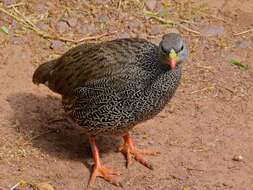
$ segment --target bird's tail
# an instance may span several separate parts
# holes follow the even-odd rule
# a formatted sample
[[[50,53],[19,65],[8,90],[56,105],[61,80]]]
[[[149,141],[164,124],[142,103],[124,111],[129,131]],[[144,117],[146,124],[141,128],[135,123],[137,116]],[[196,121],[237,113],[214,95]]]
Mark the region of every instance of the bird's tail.
[[[33,79],[32,80],[34,84],[44,84],[48,81],[49,81],[51,74],[54,69],[55,65],[57,62],[57,60],[54,60],[47,62],[40,65],[35,71],[33,75]]]

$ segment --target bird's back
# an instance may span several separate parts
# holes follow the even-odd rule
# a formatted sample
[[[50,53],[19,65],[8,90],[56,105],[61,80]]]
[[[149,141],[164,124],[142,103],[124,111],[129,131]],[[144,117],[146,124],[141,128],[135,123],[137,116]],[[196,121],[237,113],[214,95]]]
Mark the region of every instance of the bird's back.
[[[116,78],[122,75],[127,75],[128,77],[135,76],[133,73],[138,73],[138,70],[141,65],[138,56],[143,55],[147,52],[156,50],[156,46],[142,39],[118,39],[120,40],[115,40],[97,44],[83,44],[71,49],[58,59],[41,65],[35,72],[32,80],[36,83],[44,83],[52,90],[64,96],[68,96],[72,94],[76,88],[84,86],[87,83],[91,83],[96,80],[106,78]]]

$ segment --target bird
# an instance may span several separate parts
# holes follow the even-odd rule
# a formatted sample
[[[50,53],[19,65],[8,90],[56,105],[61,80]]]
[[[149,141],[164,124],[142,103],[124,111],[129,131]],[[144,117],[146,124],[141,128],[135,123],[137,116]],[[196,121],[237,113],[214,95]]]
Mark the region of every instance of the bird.
[[[113,176],[120,174],[102,164],[96,140],[98,136],[119,136],[123,137],[124,142],[119,149],[126,157],[128,168],[133,158],[140,163],[150,169],[153,169],[153,165],[143,158],[143,155],[149,154],[153,155],[158,153],[154,151],[142,150],[136,147],[130,134],[133,127],[140,123],[150,119],[157,115],[166,105],[172,97],[180,83],[183,62],[185,61],[188,55],[188,48],[186,43],[180,34],[176,33],[168,33],[163,35],[158,45],[141,38],[123,38],[94,43],[84,43],[72,48],[66,52],[59,58],[41,64],[35,71],[32,79],[34,84],[44,84],[52,91],[61,95],[63,108],[67,117],[83,129],[86,135],[88,136],[94,163],[90,178],[87,187],[93,186],[97,177],[101,177],[112,184],[118,186],[123,185]]]

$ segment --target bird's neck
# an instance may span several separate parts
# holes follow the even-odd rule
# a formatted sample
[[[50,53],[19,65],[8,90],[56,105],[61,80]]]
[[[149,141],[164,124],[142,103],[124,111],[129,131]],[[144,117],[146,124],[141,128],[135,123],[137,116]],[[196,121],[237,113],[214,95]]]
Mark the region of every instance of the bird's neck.
[[[175,70],[171,70],[163,71],[149,82],[149,85],[144,89],[143,90],[140,96],[138,96],[139,100],[138,101],[140,105],[140,108],[145,107],[145,108],[141,113],[145,112],[151,118],[161,111],[172,97],[174,94],[179,84],[179,83],[181,76],[181,65],[178,65],[176,69]],[[140,115],[140,118],[142,118],[142,115]]]
[[[178,87],[181,76],[181,70],[182,66],[180,63],[176,68],[175,70],[169,70],[163,71],[159,74],[154,82],[151,86],[151,92],[160,94],[160,96],[171,98],[174,93]]]

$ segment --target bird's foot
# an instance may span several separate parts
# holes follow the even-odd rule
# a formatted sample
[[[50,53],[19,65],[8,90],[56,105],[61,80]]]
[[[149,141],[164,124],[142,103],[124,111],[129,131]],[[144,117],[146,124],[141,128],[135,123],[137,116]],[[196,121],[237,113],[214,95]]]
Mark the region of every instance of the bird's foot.
[[[105,179],[107,181],[116,186],[121,186],[122,188],[122,184],[115,179],[114,176],[117,175],[115,176],[121,175],[121,173],[113,171],[113,170],[107,168],[107,167],[99,165],[99,166],[94,165],[90,180],[89,181],[87,188],[93,186],[95,182],[96,178],[97,177],[101,177]]]
[[[153,169],[153,166],[148,161],[143,158],[143,155],[155,155],[160,154],[160,152],[148,150],[141,150],[135,147],[133,143],[132,139],[128,133],[127,135],[123,136],[124,140],[124,144],[120,146],[119,151],[126,155],[127,161],[127,166],[128,168],[131,163],[132,159],[133,156],[135,160],[139,162],[143,165],[150,169]]]
[[[94,162],[95,163],[93,169],[88,185],[86,189],[89,189],[89,187],[93,186],[95,182],[96,178],[97,177],[101,177],[105,179],[107,181],[116,186],[122,186],[122,184],[115,179],[114,176],[115,175],[120,175],[120,173],[118,172],[113,171],[109,169],[102,165],[99,154],[98,149],[96,144],[95,139],[94,137],[90,137],[90,143],[92,151]]]

